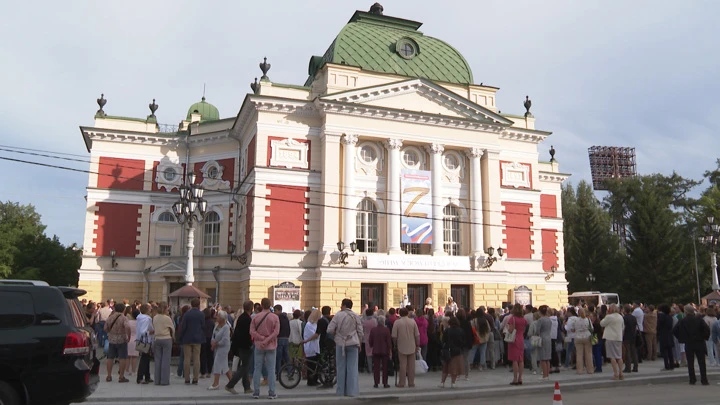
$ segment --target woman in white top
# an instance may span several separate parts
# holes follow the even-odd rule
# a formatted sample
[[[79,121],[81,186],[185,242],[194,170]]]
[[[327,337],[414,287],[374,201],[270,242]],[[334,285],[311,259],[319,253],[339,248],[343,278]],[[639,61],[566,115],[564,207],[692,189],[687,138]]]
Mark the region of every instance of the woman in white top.
[[[574,337],[575,339],[574,325],[577,315],[574,307],[570,307],[566,310],[568,311],[566,315],[567,319],[565,324],[566,336],[565,340],[567,344],[566,355],[564,367],[569,369],[573,353],[575,350]]]
[[[317,322],[322,316],[320,309],[314,309],[307,320],[303,334],[303,340],[300,342],[304,344],[303,348],[306,359],[313,363],[308,363],[308,386],[314,386],[318,385],[317,363],[319,359],[320,350],[319,335],[317,332]]]
[[[301,343],[303,339],[302,317],[303,313],[301,310],[295,310],[293,313],[293,319],[289,323],[290,327],[289,346],[289,351],[290,359],[293,360],[303,357],[303,351]]]

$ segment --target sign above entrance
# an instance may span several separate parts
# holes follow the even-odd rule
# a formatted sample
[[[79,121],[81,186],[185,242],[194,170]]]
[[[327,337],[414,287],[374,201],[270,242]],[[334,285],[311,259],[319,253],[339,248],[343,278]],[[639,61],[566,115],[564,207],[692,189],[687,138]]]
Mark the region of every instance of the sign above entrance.
[[[417,255],[368,255],[366,261],[366,267],[371,269],[408,270],[456,270],[471,271],[470,259],[468,257],[456,256],[447,256],[441,257],[437,256]]]
[[[520,304],[524,306],[527,305],[532,305],[532,290],[526,286],[522,285],[514,289],[513,293],[514,295],[514,301],[516,304]]]
[[[283,312],[288,313],[293,313],[294,310],[301,308],[300,303],[301,288],[296,286],[294,283],[287,281],[279,284],[273,287],[273,305],[281,305],[283,308]]]

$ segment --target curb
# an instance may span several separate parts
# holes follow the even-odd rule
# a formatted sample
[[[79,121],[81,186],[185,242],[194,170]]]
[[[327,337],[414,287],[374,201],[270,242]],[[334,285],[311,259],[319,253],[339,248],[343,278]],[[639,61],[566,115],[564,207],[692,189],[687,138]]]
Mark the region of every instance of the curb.
[[[333,391],[329,392],[313,394],[299,394],[292,396],[282,396],[272,401],[276,404],[313,405],[342,401],[392,403],[423,402],[453,399],[468,399],[504,396],[511,392],[517,395],[525,395],[547,393],[549,397],[554,391],[554,381],[545,382],[533,382],[527,385],[512,388],[504,386],[470,388],[440,389],[433,386],[430,390],[421,388],[387,395],[366,393],[354,398],[338,398]],[[237,396],[217,395],[183,398],[173,397],[118,397],[93,398],[85,402],[84,405],[94,405],[118,403],[171,403],[175,405],[235,405],[241,402],[254,401],[251,397],[242,395]],[[561,383],[561,390],[569,392],[587,389],[599,389],[623,386],[631,386],[650,385],[683,381],[687,378],[686,374],[671,373],[663,375],[628,377],[623,381],[614,381],[605,376],[596,379]],[[708,377],[720,377],[720,372],[710,371]]]

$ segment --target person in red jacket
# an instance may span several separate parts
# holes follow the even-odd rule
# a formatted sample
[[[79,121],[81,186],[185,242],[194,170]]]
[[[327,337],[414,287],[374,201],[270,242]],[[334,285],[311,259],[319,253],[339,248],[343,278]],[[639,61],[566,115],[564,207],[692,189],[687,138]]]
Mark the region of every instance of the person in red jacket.
[[[373,362],[374,388],[378,388],[381,370],[382,370],[383,384],[383,388],[390,388],[388,381],[388,363],[392,356],[392,345],[391,332],[385,325],[386,320],[384,316],[377,316],[377,326],[372,329],[369,336],[368,343],[372,350]]]

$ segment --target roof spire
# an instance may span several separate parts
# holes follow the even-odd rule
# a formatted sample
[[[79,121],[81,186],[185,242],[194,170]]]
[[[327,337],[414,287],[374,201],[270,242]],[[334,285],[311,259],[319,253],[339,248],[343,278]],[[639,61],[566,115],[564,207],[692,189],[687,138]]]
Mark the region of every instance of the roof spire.
[[[203,92],[202,99],[200,100],[205,101],[206,84],[207,83],[204,83],[203,86]]]

